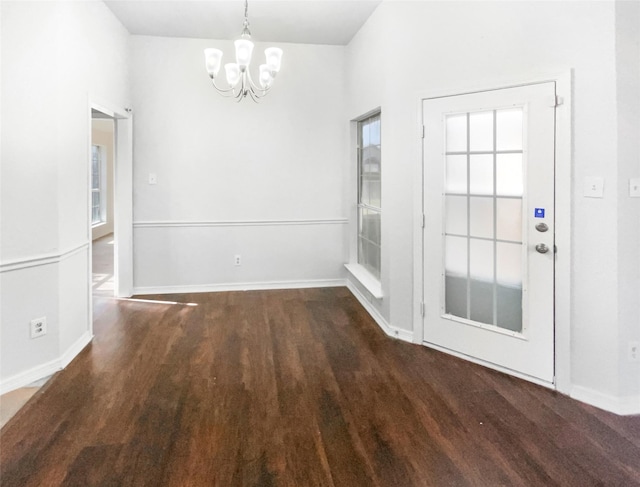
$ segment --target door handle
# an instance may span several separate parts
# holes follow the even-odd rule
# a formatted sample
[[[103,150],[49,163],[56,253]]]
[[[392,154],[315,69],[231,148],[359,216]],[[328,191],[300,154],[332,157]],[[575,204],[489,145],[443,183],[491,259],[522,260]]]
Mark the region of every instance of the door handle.
[[[544,244],[544,243],[540,243],[535,246],[536,251],[542,254],[546,253],[549,251],[549,247]]]

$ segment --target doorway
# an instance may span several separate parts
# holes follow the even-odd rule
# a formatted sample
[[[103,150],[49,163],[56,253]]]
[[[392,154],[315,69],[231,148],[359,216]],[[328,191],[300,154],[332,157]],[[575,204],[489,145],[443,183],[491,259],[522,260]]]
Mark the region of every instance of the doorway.
[[[100,142],[93,134],[93,126],[102,124],[102,128],[109,132],[101,141],[112,141],[113,165],[111,172],[113,184],[111,188],[106,190],[106,199],[112,198],[113,226],[104,228],[106,242],[97,241],[107,247],[95,251],[105,250],[100,266],[105,265],[95,274],[112,274],[94,277],[93,255],[89,255],[89,282],[96,284],[102,294],[118,297],[131,297],[133,289],[133,172],[132,168],[133,144],[132,132],[133,120],[131,109],[115,107],[107,103],[90,101],[88,118],[89,128],[89,164],[97,167],[101,164],[94,163],[94,155],[108,159],[108,149],[100,148]],[[89,240],[93,242],[93,232],[95,223],[104,212],[108,213],[109,204],[98,209],[102,196],[93,196],[100,187],[99,182],[100,175],[109,180],[109,165],[99,173],[90,169],[88,181],[89,209],[88,228]],[[89,302],[93,304],[93,284],[89,289]]]
[[[90,201],[92,254],[92,292],[94,296],[102,296],[113,297],[115,292],[114,259],[114,251],[115,241],[114,237],[115,219],[114,205],[115,163],[115,122],[113,117],[92,108],[91,133],[90,189],[91,193]]]
[[[423,212],[425,220],[423,232],[423,339],[425,344],[548,385],[554,384],[555,180],[555,140],[556,84],[551,81],[542,83],[423,100]]]

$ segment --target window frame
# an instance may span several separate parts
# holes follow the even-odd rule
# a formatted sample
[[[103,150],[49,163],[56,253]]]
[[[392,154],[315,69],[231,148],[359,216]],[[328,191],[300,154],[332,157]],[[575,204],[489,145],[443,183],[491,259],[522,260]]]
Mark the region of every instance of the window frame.
[[[381,119],[381,110],[377,109],[356,120],[356,132],[357,162],[356,183],[357,187],[356,202],[356,261],[378,284],[381,280],[382,270],[382,261],[381,257],[382,249],[381,223],[382,219],[382,171],[381,144],[382,140]],[[374,146],[379,152],[377,160],[378,168],[377,172],[378,176],[377,187],[379,206],[373,205],[371,200],[364,202],[363,197],[364,175],[368,172],[365,168],[365,148]],[[371,226],[375,231],[377,239],[371,239],[371,235],[365,236],[360,231],[364,227],[363,216],[365,212],[377,214],[378,223]],[[377,125],[377,144],[370,144],[364,148],[363,138],[364,128],[373,126]],[[363,245],[366,241],[368,245],[377,247],[377,258],[372,262],[371,256],[363,253]]]
[[[92,228],[107,223],[107,206],[106,183],[107,162],[106,157],[106,147],[98,144],[92,144],[91,151],[90,178],[90,192],[91,196],[90,207],[91,214],[90,215]],[[98,168],[97,173],[98,183],[98,187],[94,189],[94,160],[96,152],[98,155]],[[99,194],[99,205],[95,207],[93,194]],[[99,212],[99,220],[94,220],[94,208],[97,208]]]

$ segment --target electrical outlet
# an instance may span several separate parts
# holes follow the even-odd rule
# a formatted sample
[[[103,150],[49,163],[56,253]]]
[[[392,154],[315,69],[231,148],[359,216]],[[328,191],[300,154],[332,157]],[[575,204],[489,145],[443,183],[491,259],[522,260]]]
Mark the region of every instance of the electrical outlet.
[[[32,339],[45,335],[46,335],[47,331],[47,322],[46,317],[43,317],[31,320],[30,325],[30,335]]]
[[[241,264],[241,256],[239,255],[235,255],[234,258],[234,265],[236,266],[240,266]]]
[[[635,341],[631,341],[629,342],[628,353],[628,358],[630,362],[639,362],[640,360],[640,342]]]

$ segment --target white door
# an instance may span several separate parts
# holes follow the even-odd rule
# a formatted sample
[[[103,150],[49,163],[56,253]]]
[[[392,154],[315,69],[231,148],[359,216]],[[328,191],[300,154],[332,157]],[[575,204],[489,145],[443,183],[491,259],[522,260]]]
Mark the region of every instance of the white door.
[[[423,121],[425,128],[423,155],[425,225],[423,239],[424,343],[538,381],[554,383],[554,172],[555,82],[532,85],[423,100]]]

